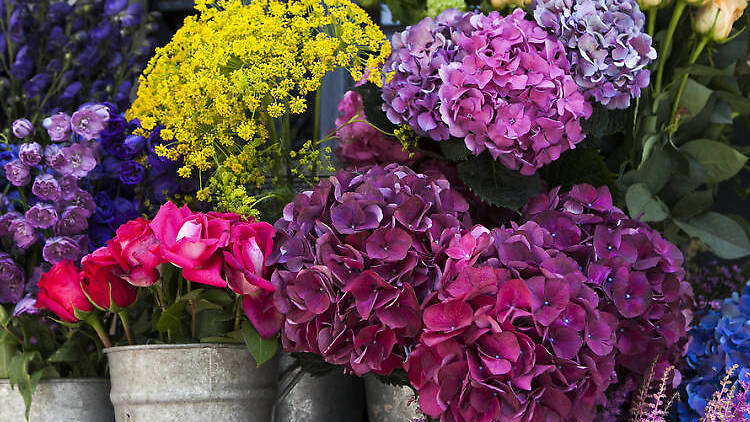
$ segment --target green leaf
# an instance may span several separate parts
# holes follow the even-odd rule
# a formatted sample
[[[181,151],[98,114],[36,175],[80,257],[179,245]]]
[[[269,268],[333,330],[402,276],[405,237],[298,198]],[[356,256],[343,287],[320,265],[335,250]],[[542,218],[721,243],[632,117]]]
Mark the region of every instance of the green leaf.
[[[669,209],[661,200],[650,192],[648,186],[640,182],[629,187],[626,194],[626,203],[631,217],[639,219],[645,222],[657,222],[662,221],[669,216]]]
[[[566,190],[576,184],[587,183],[598,187],[605,185],[609,186],[610,190],[614,191],[614,178],[615,174],[609,170],[602,156],[596,149],[580,147],[575,149],[565,152],[559,159],[542,168],[540,172],[544,180],[551,186],[561,186]]]
[[[194,289],[180,296],[176,301],[179,302],[179,301],[188,302],[198,299],[203,293],[205,289],[198,288],[200,289]]]
[[[690,236],[701,239],[715,254],[721,258],[728,259],[737,259],[750,255],[750,241],[744,229],[734,220],[724,215],[714,212],[708,212],[699,216],[686,221],[675,220],[675,223]]]
[[[9,378],[10,370],[10,364],[12,359],[16,354],[17,351],[15,346],[12,344],[4,343],[0,343],[0,379],[5,379]],[[1,338],[4,334],[0,334]]]
[[[705,106],[713,92],[712,90],[692,79],[688,79],[679,104],[679,109],[681,112],[680,122],[684,122],[698,115]]]
[[[590,118],[582,122],[581,126],[585,133],[595,137],[601,137],[614,134],[622,131],[624,127],[625,115],[625,110],[610,110],[596,102],[593,106],[592,114]]]
[[[523,176],[517,171],[508,169],[491,157],[489,153],[485,152],[462,163],[458,167],[459,175],[461,179],[476,195],[489,204],[518,211],[529,199],[537,194],[542,190],[541,181],[538,175],[532,176]]]
[[[680,67],[675,70],[674,74],[674,78],[677,79],[685,74],[689,74],[693,76],[718,76],[727,74],[727,69],[721,69],[710,66],[698,64],[694,64],[684,67]]]
[[[672,164],[670,154],[662,149],[655,149],[645,162],[644,161],[635,173],[634,178],[635,181],[647,185],[650,192],[658,193],[668,182],[671,175],[671,170]]]
[[[34,359],[39,358],[38,352],[24,352],[14,356],[11,360],[10,367],[9,380],[12,387],[17,387],[23,398],[26,408],[25,414],[28,421],[33,393],[43,372],[42,369],[31,374],[29,370],[29,365]]]
[[[705,139],[698,139],[689,142],[680,147],[680,151],[688,154],[698,161],[702,166],[706,172],[705,182],[709,183],[717,183],[729,179],[738,173],[746,163],[748,158],[729,145],[721,142]]]
[[[258,367],[271,359],[276,354],[278,347],[278,341],[276,337],[269,339],[263,339],[249,321],[244,321],[241,327],[242,336],[251,354],[255,360]]]
[[[750,114],[750,99],[745,98],[745,97],[728,92],[721,91],[716,93],[722,100],[729,104],[733,111],[738,113],[744,115]]]
[[[166,332],[181,322],[186,315],[185,312],[186,302],[181,301],[173,304],[162,313],[156,325],[157,330],[161,332]]]
[[[220,305],[223,307],[234,303],[236,296],[232,295],[228,292],[223,290],[215,289],[211,289],[202,294],[201,298],[206,300]]]
[[[86,346],[88,345],[81,341],[84,337],[74,336],[65,341],[61,347],[53,354],[47,360],[54,363],[63,362],[77,362],[80,358],[86,354]]]
[[[229,314],[222,310],[210,309],[197,313],[196,318],[196,338],[223,336],[228,331],[231,329],[231,325],[230,321],[234,320],[234,315]]]
[[[714,201],[712,192],[709,190],[701,190],[693,192],[682,198],[676,203],[672,209],[672,213],[675,218],[682,219],[688,219],[700,214],[709,209]]]
[[[240,340],[238,341],[236,338],[224,336],[215,336],[213,337],[203,337],[198,340],[202,343],[208,343],[231,344],[240,344],[244,342]]]
[[[466,146],[465,142],[461,139],[452,138],[439,142],[440,149],[444,157],[448,160],[456,162],[466,160],[470,156],[470,152]]]

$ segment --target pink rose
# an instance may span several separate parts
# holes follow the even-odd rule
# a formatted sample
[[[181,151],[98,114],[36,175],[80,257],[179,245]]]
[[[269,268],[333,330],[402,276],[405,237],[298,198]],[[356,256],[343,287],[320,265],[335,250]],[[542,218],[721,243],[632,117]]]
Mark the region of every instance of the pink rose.
[[[275,230],[270,224],[263,222],[237,222],[232,226],[228,249],[224,251],[225,273],[229,286],[236,294],[245,295],[251,293],[253,287],[256,286],[270,292],[274,291],[273,285],[265,278],[266,266],[266,257],[272,252]]]
[[[115,237],[107,242],[107,247],[112,255],[117,260],[124,271],[123,279],[136,287],[148,287],[154,284],[159,278],[158,266],[163,263],[159,251],[159,242],[150,227],[148,220],[139,218],[128,222],[117,229]]]
[[[122,267],[107,247],[102,247],[84,257],[81,262],[84,275],[82,287],[90,301],[98,308],[108,310],[114,308],[126,308],[133,304],[138,296],[136,288],[124,280]]]
[[[250,322],[252,323],[262,338],[267,339],[272,337],[280,331],[283,318],[282,314],[274,306],[272,294],[254,286],[250,286],[250,293],[243,296],[243,309]]]
[[[222,277],[221,271],[223,260],[219,250],[228,246],[231,221],[227,219],[221,214],[210,214],[194,213],[186,206],[180,209],[172,203],[168,202],[162,206],[150,225],[160,245],[160,253],[163,260],[181,268],[183,276],[186,280],[218,287],[226,287],[227,283]]]
[[[38,283],[39,292],[37,298],[36,307],[48,310],[56,314],[60,320],[73,323],[79,321],[75,314],[75,310],[87,312],[93,311],[93,307],[82,290],[81,283],[83,276],[82,272],[70,261],[61,261],[52,266],[48,272],[44,273]]]

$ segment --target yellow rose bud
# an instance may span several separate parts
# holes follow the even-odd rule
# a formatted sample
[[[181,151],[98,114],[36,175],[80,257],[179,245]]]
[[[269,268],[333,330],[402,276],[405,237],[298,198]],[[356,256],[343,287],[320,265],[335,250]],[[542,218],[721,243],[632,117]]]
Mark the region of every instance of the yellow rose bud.
[[[644,11],[654,8],[663,7],[669,5],[671,2],[671,0],[637,0],[639,7]],[[701,0],[699,1],[705,1]]]
[[[695,16],[694,27],[697,33],[709,35],[716,41],[722,41],[727,39],[731,31],[734,22],[741,17],[747,5],[747,0],[713,0],[699,8]]]
[[[514,3],[512,0],[491,0],[491,4],[494,9],[502,9]]]

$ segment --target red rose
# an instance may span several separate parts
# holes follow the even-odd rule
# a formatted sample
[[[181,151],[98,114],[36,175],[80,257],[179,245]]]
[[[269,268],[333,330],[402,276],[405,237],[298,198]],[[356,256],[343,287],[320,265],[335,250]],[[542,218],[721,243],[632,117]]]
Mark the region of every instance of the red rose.
[[[162,206],[150,225],[156,237],[160,243],[160,253],[163,260],[182,268],[182,273],[184,278],[191,281],[223,288],[227,285],[221,274],[223,260],[219,250],[227,246],[230,232],[231,219],[226,219],[224,214],[208,214],[194,213],[186,207],[179,209],[172,203],[168,203]]]
[[[263,222],[238,222],[232,225],[228,249],[224,251],[225,273],[229,286],[233,291],[241,295],[250,294],[254,285],[270,292],[274,291],[273,285],[265,278],[266,266],[266,257],[272,252],[275,229],[270,224]]]
[[[159,278],[158,266],[163,263],[159,251],[159,242],[150,227],[148,220],[140,218],[128,222],[117,229],[115,237],[106,243],[110,252],[119,263],[124,272],[123,279],[137,287],[151,287]]]
[[[43,275],[38,283],[39,292],[37,298],[36,307],[48,310],[56,314],[60,320],[77,323],[78,319],[75,315],[75,310],[88,312],[93,310],[93,306],[86,297],[81,287],[82,274],[71,261],[62,261],[53,265],[51,269]]]
[[[246,315],[258,332],[262,338],[267,339],[272,337],[280,331],[283,318],[282,314],[274,306],[272,294],[256,287],[251,286],[251,292],[243,296],[243,309]]]
[[[84,275],[84,284],[83,288],[88,297],[97,307],[107,310],[111,309],[110,297],[117,308],[125,308],[133,304],[137,297],[137,289],[123,279],[123,270],[116,258],[112,255],[107,247],[102,247],[83,258],[82,263]]]

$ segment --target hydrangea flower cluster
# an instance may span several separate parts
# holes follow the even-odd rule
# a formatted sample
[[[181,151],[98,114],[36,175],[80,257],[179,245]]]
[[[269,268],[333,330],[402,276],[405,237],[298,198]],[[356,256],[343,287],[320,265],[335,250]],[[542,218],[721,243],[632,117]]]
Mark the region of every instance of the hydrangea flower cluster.
[[[401,366],[421,329],[421,302],[439,286],[442,265],[447,259],[445,251],[451,238],[468,223],[468,204],[450,186],[447,181],[418,174],[406,167],[392,164],[385,167],[377,166],[361,171],[341,171],[329,179],[321,181],[314,190],[301,193],[284,209],[283,216],[276,224],[277,234],[274,251],[269,262],[277,266],[270,280],[275,288],[274,303],[283,315],[282,343],[286,352],[311,352],[322,356],[328,363],[344,366],[358,375],[371,372],[386,374]]]
[[[635,0],[611,0],[597,1],[575,0],[536,0],[534,16],[539,25],[549,30],[565,45],[574,75],[576,83],[580,86],[587,98],[591,98],[610,109],[623,109],[629,107],[631,98],[637,98],[649,83],[649,71],[647,67],[657,56],[656,50],[652,47],[652,38],[644,31],[645,17]]]
[[[0,3],[0,16],[3,21],[0,51],[9,67],[8,71],[0,72],[0,81],[4,81],[2,94],[8,98],[5,116],[7,122],[25,116],[42,115],[68,109],[84,101],[112,99],[120,107],[128,106],[131,89],[154,49],[154,41],[144,36],[152,33],[155,29],[140,3],[130,0],[104,1],[100,0],[83,2],[10,0]]]
[[[335,122],[337,140],[336,155],[345,165],[355,167],[362,167],[376,164],[385,165],[392,163],[397,163],[409,165],[416,160],[417,155],[404,150],[401,144],[393,138],[389,138],[371,125],[365,122],[368,118],[365,114],[362,95],[355,91],[348,91],[338,105],[339,116]]]
[[[438,26],[428,18],[403,33],[394,42],[394,52],[386,70],[396,73],[383,90],[384,107],[393,123],[407,122],[418,131],[439,140],[452,136],[464,139],[468,148],[476,155],[486,150],[508,168],[520,170],[522,174],[531,175],[540,167],[552,161],[584,139],[579,119],[589,117],[592,111],[572,77],[564,46],[537,24],[524,18],[524,12],[520,9],[505,17],[496,12],[486,15],[475,13],[460,15],[454,10],[447,11],[437,19],[452,22],[452,26]],[[435,57],[434,63],[420,67],[418,63],[424,57]],[[404,44],[403,39],[416,41]]]
[[[617,369],[623,380],[629,376],[642,376],[655,356],[659,355],[662,361],[675,366],[682,355],[686,341],[686,329],[692,319],[693,292],[691,286],[684,280],[683,257],[679,249],[646,224],[630,218],[612,204],[612,198],[607,186],[596,189],[590,185],[576,185],[568,192],[561,193],[559,188],[531,199],[524,209],[524,216],[550,231],[554,240],[554,247],[575,259],[600,298],[599,308],[615,316],[616,328]]]
[[[720,383],[729,369],[737,364],[739,381],[750,382],[750,334],[746,328],[750,323],[750,283],[748,283],[740,293],[735,293],[709,309],[699,311],[696,316],[696,323],[689,333],[691,341],[688,347],[686,360],[689,368],[686,372],[686,380],[683,385],[686,391],[686,399],[679,404],[680,422],[696,422],[705,414],[706,407],[715,392],[721,388]]]

